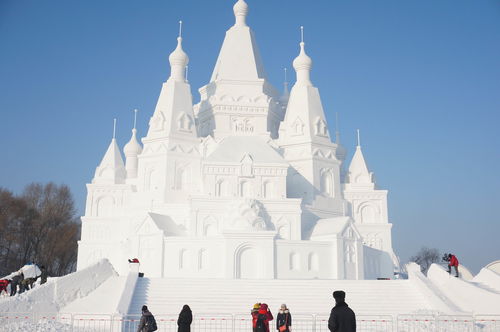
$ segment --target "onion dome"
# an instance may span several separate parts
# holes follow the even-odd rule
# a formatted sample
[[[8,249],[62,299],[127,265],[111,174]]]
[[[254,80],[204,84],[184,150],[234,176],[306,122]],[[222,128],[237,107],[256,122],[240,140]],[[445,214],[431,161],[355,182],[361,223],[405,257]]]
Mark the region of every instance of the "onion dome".
[[[139,155],[142,151],[142,147],[139,143],[136,136],[137,131],[134,127],[134,129],[132,129],[132,135],[130,141],[125,145],[123,150],[126,157]]]
[[[184,81],[184,72],[185,68],[189,62],[189,58],[182,48],[182,37],[177,37],[177,46],[175,50],[170,54],[169,59],[170,64],[171,68],[171,74],[170,78],[172,78],[176,80],[180,80]]]
[[[300,46],[300,51],[299,55],[295,58],[293,62],[293,66],[297,74],[297,83],[302,84],[311,85],[310,78],[310,73],[312,66],[312,59],[306,54],[305,49],[305,43],[301,41]]]
[[[248,13],[249,9],[248,4],[243,0],[238,0],[234,6],[233,5],[233,9],[236,21],[235,24],[237,26],[246,26],[246,17]]]

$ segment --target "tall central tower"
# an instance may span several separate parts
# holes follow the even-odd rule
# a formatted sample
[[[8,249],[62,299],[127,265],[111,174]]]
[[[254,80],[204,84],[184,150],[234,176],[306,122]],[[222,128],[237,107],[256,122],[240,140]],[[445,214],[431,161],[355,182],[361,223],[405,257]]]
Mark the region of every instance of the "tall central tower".
[[[269,84],[253,32],[247,24],[246,19],[248,12],[248,6],[244,1],[240,0],[234,6],[235,23],[227,32],[209,83],[200,89],[201,101],[195,107],[195,113],[198,119],[199,132],[201,136],[211,135],[217,139],[232,135],[259,135],[276,137],[282,112],[277,91]]]

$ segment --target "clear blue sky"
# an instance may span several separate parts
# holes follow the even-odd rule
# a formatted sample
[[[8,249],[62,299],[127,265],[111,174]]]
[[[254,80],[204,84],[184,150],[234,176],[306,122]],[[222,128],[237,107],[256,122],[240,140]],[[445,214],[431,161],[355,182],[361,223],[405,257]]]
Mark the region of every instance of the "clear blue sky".
[[[312,81],[319,87],[330,127],[334,126],[335,112],[339,112],[342,141],[352,156],[356,129],[361,129],[364,154],[381,187],[389,190],[389,207],[394,246],[403,261],[423,246],[454,252],[464,264],[475,271],[500,256],[500,217],[499,208],[500,174],[500,1],[494,0],[360,0],[356,1],[322,0],[247,0],[250,6],[249,24],[255,31],[270,81],[281,88],[283,66],[289,67],[298,52],[299,26],[305,25],[307,50],[314,62]],[[128,140],[133,120],[132,108],[140,108],[138,132],[144,135],[162,83],[169,74],[168,55],[174,49],[179,19],[184,21],[184,48],[191,59],[189,77],[195,100],[199,99],[198,88],[208,82],[226,30],[233,24],[232,1],[171,0],[128,1],[0,0],[0,137],[4,153],[0,160],[0,185],[18,192],[31,181],[65,183],[71,187],[81,213],[85,203],[86,187],[111,138],[113,117],[118,117],[118,140],[121,146]]]

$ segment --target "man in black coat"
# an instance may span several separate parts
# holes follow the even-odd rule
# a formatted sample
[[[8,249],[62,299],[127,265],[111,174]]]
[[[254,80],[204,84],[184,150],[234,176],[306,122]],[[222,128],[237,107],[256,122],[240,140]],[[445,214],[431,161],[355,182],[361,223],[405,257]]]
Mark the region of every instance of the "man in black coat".
[[[331,332],[356,332],[356,321],[355,314],[352,309],[350,309],[345,301],[345,291],[336,291],[332,293],[337,305],[333,308],[332,308],[328,323],[328,327]]]

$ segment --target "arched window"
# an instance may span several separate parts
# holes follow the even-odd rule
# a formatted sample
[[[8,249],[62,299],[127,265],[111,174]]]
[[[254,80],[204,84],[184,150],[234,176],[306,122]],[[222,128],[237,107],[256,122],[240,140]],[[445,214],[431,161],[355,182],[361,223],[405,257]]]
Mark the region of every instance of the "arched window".
[[[189,260],[188,251],[185,249],[181,249],[179,252],[179,270],[186,269],[189,267]]]
[[[300,258],[298,254],[293,252],[291,252],[289,258],[289,266],[290,270],[298,270],[300,265]]]
[[[218,181],[216,185],[216,196],[223,197],[229,196],[228,187],[228,182],[222,179]]]
[[[187,169],[185,168],[178,168],[176,171],[175,182],[175,186],[176,190],[180,190],[185,191],[188,189],[189,178],[189,174]]]
[[[204,236],[208,237],[216,235],[217,233],[216,225],[212,224],[206,224],[204,227]]]
[[[321,176],[320,185],[320,189],[323,194],[328,196],[333,197],[333,178],[332,173],[330,170],[326,170],[322,172]]]
[[[311,271],[318,271],[319,267],[319,259],[317,254],[315,253],[310,253],[308,257],[308,270]]]
[[[370,205],[366,205],[361,208],[361,222],[364,223],[371,223],[376,222],[377,213],[373,205],[369,204]]]
[[[242,181],[240,184],[240,196],[243,197],[252,197],[253,195],[253,189],[252,184],[248,181]]]
[[[264,183],[263,190],[263,196],[266,198],[273,198],[274,196],[274,187],[273,182],[269,181],[267,181]]]
[[[112,215],[113,214],[114,204],[115,204],[114,199],[112,196],[103,196],[98,199],[97,204],[97,216],[100,217],[108,217]]]
[[[152,191],[154,191],[158,190],[160,181],[160,175],[158,171],[155,168],[148,170],[146,178],[146,186],[147,190]]]
[[[198,269],[201,270],[206,269],[208,266],[208,253],[206,249],[200,249],[199,253],[198,254]]]

